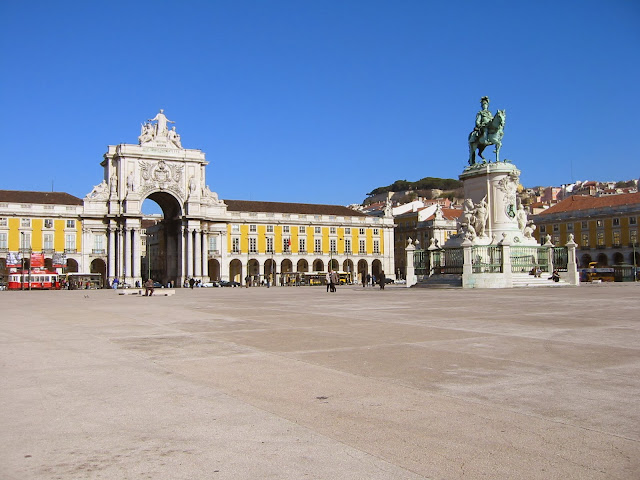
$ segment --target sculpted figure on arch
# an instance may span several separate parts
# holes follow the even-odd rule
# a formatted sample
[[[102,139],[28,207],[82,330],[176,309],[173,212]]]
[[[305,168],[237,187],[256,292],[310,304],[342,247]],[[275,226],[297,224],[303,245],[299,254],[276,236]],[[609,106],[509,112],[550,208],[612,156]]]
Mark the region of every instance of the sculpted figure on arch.
[[[167,123],[175,123],[174,121],[170,121],[163,112],[164,110],[160,108],[160,112],[152,119],[147,120],[150,122],[157,121],[156,130],[156,136],[161,136],[166,137],[168,133]]]

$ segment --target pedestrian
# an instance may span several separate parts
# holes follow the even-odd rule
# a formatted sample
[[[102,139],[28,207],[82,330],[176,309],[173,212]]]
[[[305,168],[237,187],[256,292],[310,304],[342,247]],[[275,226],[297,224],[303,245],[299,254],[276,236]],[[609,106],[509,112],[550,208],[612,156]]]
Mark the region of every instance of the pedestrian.
[[[363,282],[363,287],[367,286],[371,280],[371,276],[368,272],[366,275],[366,282]]]
[[[379,275],[379,279],[380,289],[383,290],[384,290],[385,286],[385,282],[386,278],[384,271],[385,270],[382,270]]]
[[[332,292],[336,292],[337,290],[337,286],[339,283],[339,275],[337,271],[333,271],[332,274],[332,282],[331,280],[332,288]]]
[[[333,290],[332,284],[332,280],[331,271],[330,272],[329,270],[325,276],[325,281],[327,288],[327,293],[332,292]]]
[[[145,283],[144,285],[145,289],[145,296],[152,296],[154,291],[154,283],[152,279],[150,277]]]
[[[376,282],[376,278],[375,274],[371,276],[371,286],[375,286]]]
[[[195,284],[195,279],[192,277],[191,277],[188,282],[191,289],[193,289]]]

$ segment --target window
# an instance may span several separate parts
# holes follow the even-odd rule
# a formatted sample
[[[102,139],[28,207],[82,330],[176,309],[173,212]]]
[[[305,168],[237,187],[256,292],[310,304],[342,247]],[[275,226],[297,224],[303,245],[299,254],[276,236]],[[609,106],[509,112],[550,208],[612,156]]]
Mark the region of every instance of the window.
[[[53,245],[53,234],[49,233],[45,233],[43,236],[43,246],[44,250],[53,250],[54,246]]]
[[[23,228],[30,228],[31,226],[31,219],[27,218],[21,218],[21,222],[20,226]]]
[[[257,233],[257,225],[253,224],[252,224],[250,225],[249,226],[249,232],[252,233]]]
[[[67,220],[66,223],[66,228],[71,229],[75,228],[75,221],[73,220]]]
[[[552,241],[552,242],[554,245],[558,245],[560,242],[560,236],[558,235],[554,235]]]
[[[286,234],[290,233],[290,226],[286,225],[284,226],[283,227],[283,233],[288,233]]]
[[[94,246],[93,253],[96,254],[100,254],[104,253],[104,239],[103,235],[94,235]]]
[[[546,227],[545,225],[541,225],[540,228],[540,233],[546,233]]]
[[[629,217],[629,225],[636,225],[637,223],[637,217]],[[1,227],[1,223],[0,225]]]
[[[618,218],[614,218],[612,219],[613,225],[614,226],[620,226],[620,219]]]
[[[347,254],[351,253],[351,239],[345,239],[345,253]]]
[[[589,247],[589,235],[587,234],[582,234],[581,239],[581,243],[583,247]]]
[[[299,238],[299,252],[306,252],[306,239],[304,238]]]
[[[1,233],[0,234],[0,249],[7,249],[8,247],[8,240],[7,235],[9,235],[5,232]]]
[[[321,227],[316,226],[315,228],[314,226],[314,233],[317,234],[321,234]]]
[[[273,237],[266,237],[266,249],[267,253],[272,253],[274,252],[273,243]]]
[[[373,252],[374,254],[378,254],[380,253],[379,244],[379,240],[374,240],[373,243]]]
[[[274,226],[272,225],[267,225],[266,230],[267,233],[273,233],[274,231]]]
[[[359,253],[362,254],[366,254],[366,249],[365,240],[359,240]]]
[[[558,224],[554,224],[553,227],[553,232],[558,232],[559,230],[559,226]]]
[[[306,234],[306,227],[304,226],[300,226],[299,229],[299,234]]]
[[[629,236],[630,238],[630,243],[635,245],[638,241],[638,234],[637,230],[630,230]]]
[[[588,227],[588,222],[586,221],[582,221],[581,224],[581,228],[583,229],[587,229]]]
[[[350,235],[351,233],[351,228],[347,227],[344,230],[345,235]]]
[[[572,232],[573,231],[573,227],[574,227],[573,223],[568,223],[566,226],[568,232]]]
[[[322,239],[318,238],[315,238],[315,248],[314,252],[317,253],[322,253]]]
[[[69,234],[65,235],[65,250],[67,251],[74,252],[76,248],[76,244],[75,241],[76,237],[75,234]]]
[[[218,247],[217,242],[218,238],[217,235],[212,235],[208,237],[208,250],[213,252],[217,252],[218,251]]]
[[[257,239],[254,237],[250,237],[249,240],[249,252],[252,253],[257,253]]]
[[[0,227],[7,227],[8,225],[8,219],[5,217],[0,217]]]
[[[53,220],[51,219],[45,219],[44,222],[44,227],[47,228],[52,228],[53,226]]]
[[[291,242],[290,238],[283,238],[283,252],[289,253],[290,249]]]
[[[233,224],[232,223],[231,228],[232,233],[239,233],[240,231],[240,225],[238,224]]]
[[[601,219],[597,220],[596,221],[596,226],[599,227],[603,227],[603,220]]]
[[[335,235],[336,233],[336,227],[330,227],[330,233],[331,235]]]
[[[597,246],[601,247],[605,245],[604,238],[604,233],[602,232],[598,232],[597,235]]]
[[[233,239],[232,237],[232,252],[235,253],[240,253],[240,240],[238,237],[234,237]]]
[[[620,231],[613,231],[613,245],[616,246],[620,246],[621,244],[621,236]]]
[[[365,228],[359,228],[359,234],[361,235],[365,235]]]
[[[331,253],[337,253],[337,242],[335,238],[331,238],[333,239],[330,239],[330,249]]]
[[[379,235],[379,230],[378,228],[374,228],[373,231],[373,235],[377,235],[375,236]]]
[[[20,244],[20,248],[23,249],[30,249],[31,247],[31,234],[29,233],[21,232],[20,238],[21,238]]]

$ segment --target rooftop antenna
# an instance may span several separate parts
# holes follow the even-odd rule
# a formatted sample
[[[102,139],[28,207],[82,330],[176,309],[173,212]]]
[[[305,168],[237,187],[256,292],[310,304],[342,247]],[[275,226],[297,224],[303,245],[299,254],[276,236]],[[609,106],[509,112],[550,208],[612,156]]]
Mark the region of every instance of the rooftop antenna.
[[[52,179],[51,186],[51,192],[54,192],[54,182]]]

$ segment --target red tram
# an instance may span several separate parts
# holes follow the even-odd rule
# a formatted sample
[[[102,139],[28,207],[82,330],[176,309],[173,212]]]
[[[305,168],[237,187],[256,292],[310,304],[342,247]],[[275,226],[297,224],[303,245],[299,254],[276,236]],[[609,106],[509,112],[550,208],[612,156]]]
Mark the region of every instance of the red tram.
[[[7,286],[8,290],[43,290],[60,289],[60,284],[59,275],[57,272],[38,269],[34,269],[30,272],[27,270],[13,272],[9,273]]]

